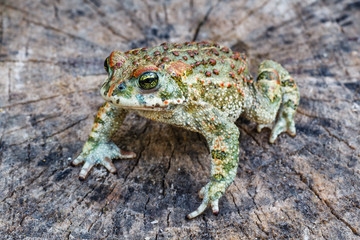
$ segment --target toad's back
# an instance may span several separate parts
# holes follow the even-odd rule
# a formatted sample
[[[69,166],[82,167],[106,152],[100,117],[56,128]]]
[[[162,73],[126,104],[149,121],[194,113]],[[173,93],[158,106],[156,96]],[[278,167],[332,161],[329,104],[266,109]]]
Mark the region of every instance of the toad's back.
[[[246,57],[246,55],[231,51],[228,47],[221,47],[218,43],[200,42],[187,42],[183,44],[178,44],[164,43],[159,46],[151,48],[140,48],[125,52],[127,59],[125,64],[131,64],[130,68],[146,64],[152,63],[160,69],[162,69],[172,64],[173,72],[170,77],[177,79],[180,86],[187,101],[203,101],[209,103],[223,112],[232,119],[236,119],[247,105],[251,104],[250,98],[251,92],[249,89],[253,82],[252,78],[248,71]],[[110,59],[110,66],[112,61],[118,63],[118,59]]]

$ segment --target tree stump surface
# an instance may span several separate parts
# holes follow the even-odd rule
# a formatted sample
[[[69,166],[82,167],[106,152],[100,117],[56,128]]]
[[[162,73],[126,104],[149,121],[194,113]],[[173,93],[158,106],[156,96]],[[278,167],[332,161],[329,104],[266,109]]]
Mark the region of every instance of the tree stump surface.
[[[360,239],[360,119],[360,1],[315,0],[193,1],[104,1],[100,0],[40,1],[3,0],[0,4],[0,196],[0,239],[286,239]],[[236,123],[240,130],[240,160],[237,177],[220,202],[220,215],[214,216],[209,209],[201,216],[188,222],[183,217],[201,203],[196,192],[208,181],[210,167],[209,153],[205,139],[199,134],[132,115],[128,116],[114,140],[119,146],[137,153],[138,157],[132,160],[115,160],[117,174],[111,174],[101,167],[96,167],[85,181],[78,181],[79,167],[73,167],[69,164],[79,153],[90,132],[94,117],[103,101],[98,90],[105,76],[103,62],[112,50],[127,50],[138,47],[153,46],[167,41],[178,42],[207,39],[216,41],[235,50],[246,52],[251,63],[251,70],[255,73],[260,60],[271,59],[280,62],[292,75],[300,88],[301,100],[296,117],[297,135],[295,139],[283,133],[274,144],[268,144],[269,130],[257,134],[255,124],[240,118]]]

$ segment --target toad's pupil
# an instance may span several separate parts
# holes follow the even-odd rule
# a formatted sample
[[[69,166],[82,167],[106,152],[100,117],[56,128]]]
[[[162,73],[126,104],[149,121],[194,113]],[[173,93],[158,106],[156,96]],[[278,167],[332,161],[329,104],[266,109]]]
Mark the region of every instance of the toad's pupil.
[[[147,79],[143,80],[143,83],[149,84],[150,83],[156,80],[154,79],[156,78],[145,78]]]

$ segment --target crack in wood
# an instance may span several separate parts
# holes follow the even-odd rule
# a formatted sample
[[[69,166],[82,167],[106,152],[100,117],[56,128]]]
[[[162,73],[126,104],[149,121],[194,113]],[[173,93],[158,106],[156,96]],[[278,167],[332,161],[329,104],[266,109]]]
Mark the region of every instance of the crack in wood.
[[[80,201],[77,201],[75,206],[72,206],[71,210],[68,212],[74,212],[83,202],[87,197],[88,196],[95,191],[95,189],[99,186],[103,185],[105,181],[106,178],[105,178],[101,181],[103,182],[98,183],[98,185],[94,185],[88,192],[83,195],[83,197],[81,197]],[[88,217],[84,216],[85,218],[77,225],[80,226],[88,219],[86,218]],[[66,231],[68,231],[69,230],[71,225],[70,224]]]
[[[149,24],[149,25],[153,25],[154,24],[153,20],[151,16],[151,11],[152,9],[150,5],[149,6],[149,1],[145,0],[141,0],[143,4],[145,4],[147,9]]]
[[[173,147],[171,151],[170,157],[169,158],[168,165],[162,179],[162,194],[164,198],[166,195],[166,190],[167,186],[166,181],[166,177],[171,167],[171,161],[174,156],[174,154],[175,148]]]
[[[125,175],[124,179],[124,183],[126,183],[129,176],[135,169],[138,166],[140,159],[142,156],[143,151],[145,151],[145,145],[140,151],[140,152],[137,157],[136,160],[135,164],[133,165],[128,173],[128,174]],[[148,146],[147,144],[146,146]]]
[[[337,99],[332,98],[334,99],[318,99],[310,97],[305,96],[301,96],[301,99],[306,99],[311,101],[320,102],[326,102],[334,104],[332,103],[337,102],[341,102],[352,103],[354,102],[347,99],[335,98]]]
[[[270,1],[271,0],[266,0],[264,1],[260,4],[254,8],[248,11],[247,12],[246,16],[239,20],[236,25],[240,25],[247,19],[251,16],[253,15],[261,9],[263,9]]]
[[[91,222],[90,223],[88,229],[87,227],[87,232],[91,232],[90,231],[93,226],[98,220],[98,217],[97,219]]]
[[[1,202],[5,202],[7,199],[12,198],[12,197],[16,192],[21,190],[24,189],[25,186],[21,186],[19,187],[15,187],[17,188],[12,191],[0,201]]]
[[[4,132],[4,134],[8,134],[24,129],[31,127],[33,126],[31,125],[35,125],[42,122],[55,118],[59,117],[63,114],[54,114],[47,116],[39,120],[37,120],[33,122],[30,124],[25,125],[18,128],[12,129],[8,131]],[[5,127],[4,129],[6,129]]]
[[[205,233],[207,238],[208,236],[208,239],[212,239],[213,237],[209,231],[207,219],[206,219],[205,215],[202,215],[202,219],[204,223],[205,227]]]
[[[170,225],[170,220],[171,210],[169,210],[169,211],[166,218],[167,226],[168,228]]]
[[[259,147],[262,147],[262,144],[254,137],[256,136],[254,136],[249,132],[251,131],[249,131],[244,127],[240,125],[238,127],[243,130],[246,134],[252,138]]]
[[[66,239],[69,240],[70,240],[70,236],[72,232],[70,230],[65,236]],[[71,224],[70,223],[70,227],[72,224],[73,223],[69,220]]]
[[[254,211],[253,211],[258,220],[259,221],[255,221],[255,223],[258,228],[262,232],[267,236],[269,237],[269,232],[266,231],[264,226],[263,225],[263,224],[257,212],[256,211],[255,209]]]
[[[334,138],[340,142],[342,142],[346,145],[351,149],[353,150],[357,150],[357,148],[353,146],[348,142],[346,140],[339,137],[334,134],[332,134],[330,130],[326,127],[320,124],[319,124],[329,135],[329,136]],[[321,117],[314,115],[303,112],[299,109],[298,108],[297,112],[307,117],[312,118],[326,120],[331,120],[331,118]]]
[[[343,139],[339,137],[334,134],[332,134],[330,130],[326,127],[321,125],[319,125],[323,127],[329,135],[330,136],[334,138],[340,142],[342,142],[350,148],[350,149],[355,150],[356,150],[356,147],[353,146],[344,139]]]
[[[256,208],[253,212],[258,220],[259,221],[255,221],[255,223],[259,230],[265,234],[267,236],[269,236],[269,232],[266,231],[264,226],[263,225],[262,221],[259,216],[257,212],[256,211],[258,210],[262,212],[261,208],[258,206],[255,200],[257,190],[256,189],[254,195],[253,195],[249,192],[249,188],[248,187],[246,188],[248,196],[250,197],[253,203]],[[238,188],[236,185],[235,186]]]
[[[81,122],[85,120],[90,116],[88,114],[87,116],[80,119],[76,121],[64,128],[60,130],[49,135],[46,135],[45,138],[50,138],[64,132],[69,129],[72,128]]]
[[[306,234],[306,229],[311,232],[311,233],[314,237],[316,235],[312,229],[314,227],[311,227],[306,224],[302,222],[301,224],[304,224],[305,228],[304,232],[301,233],[303,233],[302,237],[303,235],[303,239],[309,239],[309,238]],[[281,208],[280,207],[280,211],[286,216],[289,221],[293,222],[297,221],[295,219],[291,218],[289,214],[286,212],[288,211],[286,211]]]
[[[293,170],[299,175],[301,181],[309,188],[320,201],[321,202],[328,208],[333,216],[337,219],[343,223],[352,231],[354,235],[359,236],[360,236],[359,232],[357,232],[356,228],[352,226],[338,214],[327,199],[323,199],[320,195],[318,191],[314,188],[311,185],[304,176],[301,172],[297,172],[294,168]]]
[[[35,15],[33,15],[28,12],[13,6],[6,4],[1,4],[4,6],[9,9],[23,13],[24,15],[23,19],[28,22],[42,27],[46,29],[51,30],[58,33],[65,35],[73,39],[81,40],[82,41],[86,42],[103,50],[105,50],[110,51],[105,47],[101,46],[98,44],[94,42],[89,41],[89,40],[71,33],[66,32],[58,28],[36,21],[32,20],[33,19],[28,18],[28,16],[35,17]]]
[[[144,225],[145,225],[146,219],[145,217],[147,208],[147,204],[149,203],[150,199],[150,197],[147,197],[146,204],[145,202],[144,208],[143,217],[144,221]]]
[[[218,2],[214,5],[211,5],[208,9],[203,19],[200,21],[195,30],[195,32],[193,36],[192,41],[196,41],[199,33],[203,25],[204,25],[213,9],[215,7],[222,1],[220,0],[221,1],[216,1]]]
[[[312,118],[326,120],[331,120],[331,118],[323,117],[314,115],[304,112],[300,109],[299,108],[295,111],[298,113],[307,117]]]
[[[166,25],[169,25],[168,19],[167,8],[165,3],[163,3],[162,6],[163,6],[164,16],[165,20],[164,18]]]
[[[283,165],[299,176],[300,181],[304,183],[307,187],[318,199],[323,205],[327,207],[332,215],[338,220],[347,226],[355,236],[360,236],[359,232],[357,231],[355,227],[354,227],[339,215],[331,205],[329,201],[326,199],[322,198],[320,194],[310,183],[307,179],[302,172],[297,171],[295,168],[284,162],[281,162],[282,166]],[[313,153],[309,151],[309,153],[313,154]]]
[[[101,22],[102,26],[107,28],[112,34],[121,38],[125,40],[126,41],[131,41],[131,39],[125,36],[119,32],[112,26],[106,21],[103,19],[107,19],[106,16],[106,14],[97,7],[93,2],[88,0],[84,0],[85,4],[86,2],[90,8],[98,15],[102,17],[99,21]]]
[[[33,178],[29,180],[30,181],[25,183],[25,184],[18,186],[5,197],[0,201],[1,202],[5,202],[7,199],[12,198],[15,193],[20,191],[24,189],[26,186],[30,186],[31,185],[38,179],[39,179],[44,172],[48,170],[47,169],[43,169],[40,173],[41,174],[39,174]]]
[[[145,151],[146,147],[150,145],[151,139],[150,137],[148,141],[146,144],[141,144],[142,147],[139,153],[137,156],[135,164],[131,167],[130,171],[125,175],[124,179],[124,183],[128,181],[127,180],[129,176],[135,169],[138,165],[141,157],[142,157],[142,153]],[[144,134],[147,130],[151,122],[147,121],[141,134]]]
[[[206,168],[202,163],[201,159],[199,157],[195,157],[195,158],[197,162],[204,171],[207,170]]]
[[[266,234],[266,236],[269,236],[270,233],[269,232],[265,230],[265,226],[264,226],[262,221],[257,212],[257,210],[255,210],[253,211],[259,222],[255,222],[255,223],[262,232]],[[261,215],[265,215],[261,207],[258,206],[255,200],[256,194],[256,190],[254,196],[250,195],[251,199],[252,197],[253,202],[258,210],[259,211],[263,214]]]
[[[236,27],[239,26],[250,17],[260,10],[262,8],[267,5],[270,1],[271,0],[266,0],[254,8],[247,11],[246,10],[246,15],[242,18],[232,24],[233,27],[221,35],[226,36],[230,33],[236,30]],[[291,23],[291,21],[288,21],[288,23]],[[286,25],[286,22],[283,23],[285,23],[284,26]],[[282,27],[282,22],[281,25]]]
[[[107,211],[107,206],[111,203],[114,198],[114,197],[110,199],[106,199],[105,203],[100,209],[98,213],[98,215],[96,219],[90,223],[89,228],[88,226],[87,232],[90,232],[91,229],[94,224],[99,221],[99,220],[105,211]],[[109,196],[111,196],[115,190],[119,183],[120,182],[116,182],[108,195]],[[108,232],[107,236],[110,234]],[[106,238],[106,237],[104,238],[105,240]],[[105,182],[105,179],[104,180]]]
[[[11,108],[20,105],[25,105],[33,103],[35,103],[51,99],[63,96],[66,96],[75,93],[89,92],[98,91],[98,88],[93,88],[89,89],[79,90],[70,91],[65,93],[59,94],[54,95],[40,98],[38,99],[28,100],[24,102],[20,102],[14,103],[10,105],[6,105],[0,106],[0,108],[6,109],[7,108]]]
[[[232,199],[233,203],[237,210],[238,215],[241,217],[242,217],[241,213],[240,212],[240,208],[237,206],[234,195],[233,194],[230,190],[229,193],[232,197]]]
[[[102,238],[100,238],[100,240],[104,240],[108,239],[108,237],[110,234],[110,232],[108,233]]]
[[[19,226],[23,226],[22,225],[25,219],[26,218],[36,212],[36,210],[32,211],[32,212],[28,214],[24,214],[20,220],[19,222]],[[12,232],[11,230],[10,232]]]
[[[55,136],[62,133],[71,128],[72,128],[78,124],[82,121],[86,120],[89,117],[87,116],[85,117],[80,119],[72,123],[64,128],[49,135],[38,135],[34,137],[29,138],[21,142],[15,143],[13,143],[7,146],[11,147],[19,145],[26,143],[30,141],[35,141],[41,138],[47,139]]]
[[[10,67],[8,71],[8,93],[7,91],[8,95],[8,102],[10,103],[12,99],[11,88],[12,87],[11,84],[11,74],[12,68]]]

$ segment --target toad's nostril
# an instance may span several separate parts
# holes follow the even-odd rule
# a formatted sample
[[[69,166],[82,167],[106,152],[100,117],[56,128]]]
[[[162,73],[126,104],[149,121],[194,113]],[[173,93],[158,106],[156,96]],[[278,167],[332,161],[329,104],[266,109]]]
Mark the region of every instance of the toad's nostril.
[[[124,90],[126,87],[124,83],[121,83],[118,87],[119,90]]]

